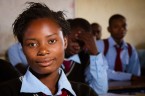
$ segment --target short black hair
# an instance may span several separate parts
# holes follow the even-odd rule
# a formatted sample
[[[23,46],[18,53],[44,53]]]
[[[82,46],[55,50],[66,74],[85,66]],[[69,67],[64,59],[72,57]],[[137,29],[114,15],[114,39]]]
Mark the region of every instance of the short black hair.
[[[95,22],[90,25],[92,26],[101,26],[97,23]]]
[[[113,20],[120,19],[126,19],[123,15],[119,14],[116,14],[112,15],[109,19],[109,26],[110,26]]]
[[[70,24],[71,29],[79,27],[83,28],[85,31],[90,32],[91,30],[91,25],[86,19],[80,18],[76,18],[74,19],[69,19],[67,20]]]
[[[64,36],[68,35],[66,34],[69,33],[70,29],[69,23],[65,20],[64,15],[65,14],[61,11],[55,12],[49,9],[46,5],[41,3],[28,2],[25,4],[29,4],[29,6],[17,17],[12,26],[13,28],[13,32],[14,36],[16,36],[18,40],[21,44],[22,46],[23,42],[23,37],[25,32],[27,28],[31,22],[37,19],[43,18],[47,18],[55,20],[53,21],[55,22],[60,26]]]

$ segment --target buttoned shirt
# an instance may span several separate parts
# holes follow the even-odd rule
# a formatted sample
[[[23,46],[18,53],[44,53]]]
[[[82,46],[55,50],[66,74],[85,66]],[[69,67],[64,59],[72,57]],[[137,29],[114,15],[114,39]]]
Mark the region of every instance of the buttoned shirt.
[[[111,37],[109,38],[108,39],[109,47],[107,53],[105,57],[106,57],[108,64],[109,68],[108,73],[108,78],[114,80],[130,80],[133,73],[133,75],[141,76],[140,75],[140,64],[139,60],[138,55],[135,48],[132,45],[132,51],[131,56],[129,56],[128,51],[128,46],[126,42],[124,41],[122,41],[122,50],[120,56],[122,62],[123,72],[118,72],[114,71],[115,62],[116,56],[117,55],[116,50],[114,46],[116,45],[116,43],[112,37]],[[99,40],[99,42],[98,40],[96,44],[98,48],[99,53],[100,52],[104,52],[104,44],[103,40]]]
[[[46,86],[37,78],[28,70],[27,71],[23,78],[22,82],[22,86],[20,92],[29,93],[37,93],[41,92],[47,95],[51,95],[52,96],[52,94],[49,88]],[[62,91],[61,91],[63,88],[67,90],[72,94],[74,95],[72,96],[76,96],[76,95],[73,89],[72,88],[70,83],[64,73],[62,69],[60,67],[59,71],[60,77],[58,81],[58,92],[55,94],[58,95],[62,94]]]
[[[92,87],[97,94],[103,94],[107,93],[108,89],[108,83],[107,72],[108,66],[105,58],[102,54],[102,53],[97,54],[99,55],[90,55],[90,63],[86,69],[84,75],[85,73],[85,78],[86,76],[85,80],[88,84],[91,88]],[[80,59],[78,55],[79,54],[74,55],[66,59],[72,60],[78,63],[75,64],[81,64]]]

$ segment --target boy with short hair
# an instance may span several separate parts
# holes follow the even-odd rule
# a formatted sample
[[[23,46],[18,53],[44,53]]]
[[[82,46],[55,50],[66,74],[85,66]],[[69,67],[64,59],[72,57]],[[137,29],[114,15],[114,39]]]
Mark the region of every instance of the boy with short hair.
[[[100,52],[104,52],[104,56],[105,55],[108,62],[109,69],[108,72],[108,78],[112,80],[132,80],[140,76],[140,64],[139,60],[138,55],[135,48],[129,44],[124,41],[124,38],[127,32],[127,28],[126,19],[123,15],[118,14],[114,14],[114,15],[110,17],[109,21],[109,25],[108,30],[111,36],[108,39],[97,41],[97,45],[98,49]]]

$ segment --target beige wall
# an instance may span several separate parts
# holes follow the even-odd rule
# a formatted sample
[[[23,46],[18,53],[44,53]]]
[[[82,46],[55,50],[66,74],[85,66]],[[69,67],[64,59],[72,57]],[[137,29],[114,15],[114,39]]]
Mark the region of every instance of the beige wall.
[[[129,42],[137,48],[144,48],[145,50],[145,0],[75,0],[75,13],[76,17],[82,17],[90,21],[90,23],[95,22],[97,22],[101,24],[103,28],[103,34],[102,38],[105,38],[109,36],[109,34],[107,31],[108,21],[109,17],[113,14],[119,13],[123,15],[127,18],[128,28],[128,32],[126,38],[125,36],[125,41],[126,39],[128,43]]]

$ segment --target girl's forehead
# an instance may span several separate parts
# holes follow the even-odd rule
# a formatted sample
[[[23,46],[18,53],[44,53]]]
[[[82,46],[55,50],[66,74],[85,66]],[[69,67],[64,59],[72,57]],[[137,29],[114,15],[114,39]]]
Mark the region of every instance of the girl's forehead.
[[[42,29],[43,27],[43,30],[54,29],[59,29],[60,27],[54,20],[45,18],[43,19],[38,19],[33,21],[29,24],[28,29],[31,29],[29,28],[34,29],[40,29],[41,28]]]
[[[34,21],[33,21],[28,27],[24,34],[26,35],[24,36],[38,35],[42,35],[40,34],[45,35],[49,35],[60,32],[61,31],[62,32],[60,27],[59,27],[57,23],[52,20],[46,19],[39,19]]]
[[[34,26],[41,27],[42,25],[46,25],[47,23],[47,27],[49,24],[49,26],[53,25],[54,26],[60,27],[57,22],[53,19],[49,18],[42,18],[38,19],[31,21],[28,27]]]

